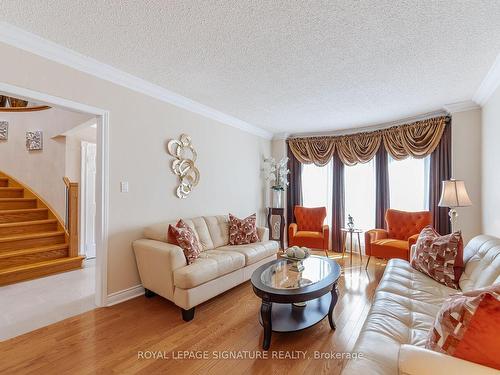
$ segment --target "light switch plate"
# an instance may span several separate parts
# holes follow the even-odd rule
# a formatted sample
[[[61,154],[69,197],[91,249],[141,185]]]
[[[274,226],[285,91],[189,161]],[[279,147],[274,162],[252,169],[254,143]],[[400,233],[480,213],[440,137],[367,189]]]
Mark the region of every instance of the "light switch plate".
[[[123,193],[128,193],[129,191],[129,185],[127,181],[122,181],[120,184],[120,191]]]

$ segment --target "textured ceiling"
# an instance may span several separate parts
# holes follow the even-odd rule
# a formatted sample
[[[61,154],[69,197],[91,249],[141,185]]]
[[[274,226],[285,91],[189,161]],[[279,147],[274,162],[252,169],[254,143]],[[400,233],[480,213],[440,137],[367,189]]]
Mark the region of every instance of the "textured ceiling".
[[[72,0],[35,1],[1,0],[0,19],[209,106],[272,132],[310,132],[350,128],[402,118],[438,109],[447,103],[470,100],[500,51],[500,1],[495,0],[331,1],[201,1]]]

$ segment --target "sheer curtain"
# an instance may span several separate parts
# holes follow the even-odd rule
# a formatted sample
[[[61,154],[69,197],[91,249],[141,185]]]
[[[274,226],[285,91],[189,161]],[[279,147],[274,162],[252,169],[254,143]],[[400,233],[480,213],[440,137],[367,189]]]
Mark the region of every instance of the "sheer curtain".
[[[345,166],[344,170],[345,186],[345,216],[346,224],[348,215],[352,215],[356,229],[361,229],[365,231],[375,228],[375,215],[376,191],[375,186],[376,176],[375,159],[372,159],[370,162],[353,166]],[[361,239],[361,245],[364,246],[364,237],[362,234]]]
[[[391,208],[407,211],[423,211],[429,209],[429,180],[430,158],[429,156],[423,159],[408,158],[403,160],[397,161],[389,156],[389,174],[390,204]]]
[[[331,225],[332,216],[332,162],[330,162],[323,167],[319,167],[313,164],[306,164],[302,166],[302,205],[306,207],[326,207],[327,211],[327,216],[324,222],[326,224]]]

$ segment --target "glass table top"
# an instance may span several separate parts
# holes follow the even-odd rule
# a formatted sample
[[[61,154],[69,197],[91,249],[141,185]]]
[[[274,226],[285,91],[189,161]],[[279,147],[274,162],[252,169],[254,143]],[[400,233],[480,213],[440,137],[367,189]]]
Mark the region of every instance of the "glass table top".
[[[333,271],[329,262],[319,257],[311,256],[299,262],[298,266],[296,261],[289,260],[284,258],[274,263],[264,270],[261,275],[261,282],[266,286],[278,289],[298,289],[318,282],[329,276]],[[303,267],[299,266],[301,262]]]

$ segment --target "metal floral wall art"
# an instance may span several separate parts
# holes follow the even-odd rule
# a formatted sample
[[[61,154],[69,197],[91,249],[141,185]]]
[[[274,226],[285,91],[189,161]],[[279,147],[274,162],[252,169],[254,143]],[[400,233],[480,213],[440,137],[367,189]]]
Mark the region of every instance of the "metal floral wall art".
[[[33,151],[42,150],[43,148],[43,132],[39,130],[35,131],[27,131],[26,134],[26,147],[28,151]]]
[[[0,140],[8,140],[8,127],[9,123],[6,121],[0,121]]]
[[[179,185],[176,190],[176,194],[178,198],[185,199],[190,193],[194,187],[198,184],[200,176],[199,172],[195,165],[195,162],[197,158],[197,154],[192,144],[191,137],[185,134],[182,134],[179,140],[173,139],[167,143],[167,150],[169,154],[175,158],[172,163],[171,169],[179,178]]]

